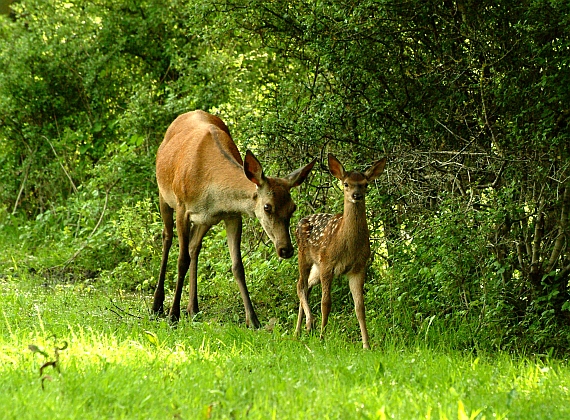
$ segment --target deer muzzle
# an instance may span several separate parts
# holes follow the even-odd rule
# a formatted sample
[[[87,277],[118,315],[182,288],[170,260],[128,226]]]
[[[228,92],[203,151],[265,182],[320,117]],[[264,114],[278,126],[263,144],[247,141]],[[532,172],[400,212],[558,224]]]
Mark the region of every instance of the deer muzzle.
[[[294,253],[294,250],[292,246],[288,246],[290,247],[281,247],[277,249],[277,253],[280,258],[287,259],[292,257]]]

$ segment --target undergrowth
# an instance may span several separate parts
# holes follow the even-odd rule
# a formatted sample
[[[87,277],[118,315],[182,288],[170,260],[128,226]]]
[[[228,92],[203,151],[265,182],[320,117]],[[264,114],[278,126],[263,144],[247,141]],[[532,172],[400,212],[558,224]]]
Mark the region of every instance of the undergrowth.
[[[565,357],[568,349],[562,344],[570,340],[569,328],[560,328],[548,337],[554,326],[549,324],[541,330],[541,322],[547,322],[551,314],[518,320],[509,315],[508,301],[502,300],[500,279],[484,277],[493,271],[483,267],[479,274],[467,271],[451,251],[460,239],[448,239],[438,245],[449,256],[437,263],[436,249],[419,250],[411,243],[405,260],[386,265],[381,243],[375,243],[376,255],[368,270],[365,291],[367,321],[373,345],[393,338],[412,347],[419,343],[464,351],[488,352],[505,351],[529,355],[542,354]],[[47,286],[93,287],[108,293],[139,294],[148,306],[153,294],[161,258],[161,223],[155,202],[150,199],[141,199],[132,204],[125,203],[102,224],[86,223],[91,228],[71,230],[64,220],[81,220],[69,209],[65,216],[57,212],[42,216],[32,223],[24,221],[4,211],[0,220],[0,242],[0,277],[18,278],[31,276]],[[288,333],[295,327],[298,310],[296,283],[298,276],[296,257],[286,260],[279,260],[256,220],[245,219],[242,250],[247,282],[253,304],[262,325],[279,325]],[[231,271],[231,262],[223,223],[213,227],[204,240],[198,268],[198,292],[200,312],[194,321],[244,324],[245,316],[242,302]],[[333,282],[332,297],[333,306],[326,334],[342,336],[354,343],[360,342],[360,332],[347,282],[341,279]],[[166,311],[171,303],[176,277],[178,248],[176,240],[170,252],[166,283]],[[320,306],[320,287],[315,287],[310,302],[319,324]],[[186,287],[182,297],[182,308],[187,306],[188,294]],[[447,225],[440,224],[437,228],[447,235]],[[463,280],[445,279],[446,272]],[[424,268],[419,268],[415,261],[424,262]],[[106,205],[99,203],[101,215]]]

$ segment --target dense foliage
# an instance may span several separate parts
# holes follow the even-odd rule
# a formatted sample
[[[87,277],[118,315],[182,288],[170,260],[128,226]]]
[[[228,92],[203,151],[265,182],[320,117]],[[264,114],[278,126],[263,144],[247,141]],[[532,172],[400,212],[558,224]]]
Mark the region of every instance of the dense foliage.
[[[419,334],[431,327],[461,331],[460,346],[565,351],[570,343],[569,249],[570,171],[570,5],[564,1],[532,0],[491,2],[346,0],[269,2],[260,0],[210,0],[201,2],[118,0],[109,2],[22,0],[0,22],[0,197],[4,208],[0,225],[33,253],[46,244],[59,252],[35,264],[93,271],[97,277],[130,288],[152,286],[158,263],[156,205],[153,165],[154,153],[168,124],[179,113],[199,107],[219,114],[227,121],[241,149],[254,148],[274,173],[289,171],[310,156],[321,157],[321,167],[297,197],[300,215],[317,210],[339,210],[340,194],[326,171],[324,155],[331,150],[349,167],[362,167],[385,154],[389,157],[386,174],[371,191],[368,203],[376,253],[369,275],[367,303],[371,317],[392,318],[392,329],[380,334]],[[288,280],[275,281],[275,271],[259,269],[267,256],[258,243],[258,224],[248,224],[249,270],[257,272],[261,301],[283,318],[295,312],[294,267],[281,268]],[[219,253],[226,258],[223,242],[213,238],[209,244],[212,263],[201,270],[206,280],[228,270],[212,268]],[[278,297],[281,291],[293,300],[280,306]]]

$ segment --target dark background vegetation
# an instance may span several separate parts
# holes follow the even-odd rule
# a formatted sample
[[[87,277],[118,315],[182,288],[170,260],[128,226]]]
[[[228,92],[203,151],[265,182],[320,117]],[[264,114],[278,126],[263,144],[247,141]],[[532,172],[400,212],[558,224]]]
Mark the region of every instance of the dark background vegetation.
[[[53,281],[86,282],[151,295],[158,271],[160,227],[154,171],[154,154],[169,123],[180,113],[199,108],[218,114],[228,123],[242,152],[249,147],[259,155],[269,174],[283,174],[318,156],[320,162],[313,175],[294,196],[300,207],[295,217],[316,211],[340,211],[342,195],[326,170],[325,154],[333,151],[348,168],[363,168],[383,155],[389,157],[386,172],[370,191],[367,204],[375,254],[368,276],[366,300],[372,333],[378,340],[390,336],[427,338],[430,330],[460,348],[566,353],[570,343],[569,249],[570,167],[570,3],[561,0],[477,1],[312,1],[206,0],[198,2],[155,0],[21,0],[0,21],[0,228],[7,248],[0,253],[2,271],[31,270]],[[295,261],[277,261],[255,221],[248,221],[243,247],[254,303],[262,315],[292,324],[296,313]],[[200,269],[200,297],[205,313],[243,318],[221,227],[208,235]],[[335,309],[345,313],[349,331],[359,338],[346,287],[337,287]]]

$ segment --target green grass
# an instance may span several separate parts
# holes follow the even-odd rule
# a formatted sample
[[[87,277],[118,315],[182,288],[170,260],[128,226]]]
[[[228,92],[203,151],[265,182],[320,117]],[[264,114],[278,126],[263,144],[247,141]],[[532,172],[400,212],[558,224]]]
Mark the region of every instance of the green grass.
[[[291,334],[293,325],[277,324],[273,330],[249,330],[239,323],[193,322],[185,318],[175,327],[163,319],[153,320],[147,314],[150,296],[128,296],[82,284],[43,284],[38,277],[9,275],[0,280],[0,395],[1,419],[96,419],[107,418],[146,419],[221,419],[225,418],[284,419],[348,419],[352,418],[443,419],[561,419],[570,416],[570,370],[564,361],[541,358],[518,357],[507,354],[477,354],[424,345],[420,336],[415,346],[401,346],[386,333],[384,342],[375,341],[373,351],[363,351],[359,340],[350,339],[333,328],[324,341],[305,335],[297,341]],[[49,366],[40,371],[42,364],[55,360],[55,347],[63,348],[59,351],[58,370]],[[34,345],[44,353],[31,351],[29,345]]]

